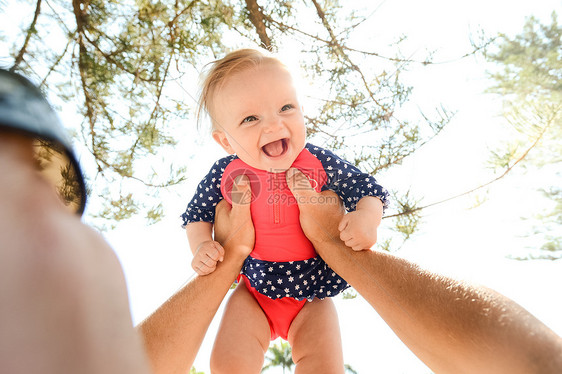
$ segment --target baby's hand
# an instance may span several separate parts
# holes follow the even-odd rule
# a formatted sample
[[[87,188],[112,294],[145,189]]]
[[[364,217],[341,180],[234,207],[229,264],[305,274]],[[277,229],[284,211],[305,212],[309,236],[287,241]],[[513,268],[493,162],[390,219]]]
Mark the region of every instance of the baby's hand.
[[[224,258],[224,249],[217,241],[208,240],[201,243],[197,248],[196,252],[192,261],[192,266],[195,271],[200,275],[207,275],[213,272],[216,268],[217,262],[220,261],[222,262]]]
[[[378,224],[374,222],[369,211],[363,210],[357,210],[344,215],[338,227],[340,234],[340,238],[346,245],[356,251],[369,249],[377,242],[377,230]]]

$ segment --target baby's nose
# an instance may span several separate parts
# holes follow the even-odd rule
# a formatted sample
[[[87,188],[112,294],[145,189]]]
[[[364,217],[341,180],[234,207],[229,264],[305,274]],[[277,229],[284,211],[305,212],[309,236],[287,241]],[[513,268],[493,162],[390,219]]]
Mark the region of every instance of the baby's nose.
[[[267,118],[264,122],[263,120],[264,130],[266,132],[273,132],[279,130],[283,125],[281,118],[277,117],[270,117],[272,118]]]

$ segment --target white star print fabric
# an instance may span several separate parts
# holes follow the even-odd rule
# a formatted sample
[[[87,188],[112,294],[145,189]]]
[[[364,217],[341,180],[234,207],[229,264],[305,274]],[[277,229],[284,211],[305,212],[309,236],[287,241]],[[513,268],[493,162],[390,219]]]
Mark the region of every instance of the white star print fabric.
[[[354,211],[357,203],[362,197],[369,196],[374,196],[379,198],[383,203],[383,212],[387,209],[388,205],[389,195],[386,189],[377,183],[376,179],[372,176],[363,172],[355,166],[326,149],[309,144],[305,148],[310,151],[322,164],[328,177],[328,181],[322,188],[322,190],[331,190],[338,194],[342,200],[345,206],[347,211]]]
[[[328,297],[333,297],[350,286],[319,257],[309,259],[301,261],[279,262],[274,262],[259,260],[249,257],[245,261],[242,272],[248,279],[252,287],[261,293],[273,299],[285,297],[290,297],[300,300],[307,299],[311,301],[316,297],[320,299]]]
[[[220,188],[223,173],[227,165],[233,160],[238,157],[234,155],[230,155],[215,162],[206,177],[202,180],[198,186],[194,196],[188,205],[186,210],[181,216],[183,229],[188,224],[192,222],[198,222],[202,221],[207,222],[214,223],[215,211],[215,207],[223,198]]]
[[[273,299],[285,297],[291,297],[301,300],[306,299],[311,300],[315,297],[322,298],[335,296],[347,288],[348,284],[328,266],[319,256],[302,261],[278,262],[259,260],[249,256],[245,262],[242,272],[248,279],[253,287],[261,293]],[[355,166],[339,157],[327,149],[308,144],[304,148],[319,161],[326,174],[327,180],[321,190],[331,190],[339,195],[348,211],[355,211],[357,202],[364,196],[374,196],[379,198],[383,203],[385,210],[388,204],[388,193],[371,175],[364,173]],[[215,207],[223,198],[221,191],[221,183],[223,174],[227,166],[238,156],[230,155],[217,161],[199,185],[194,196],[181,216],[183,227],[192,222],[206,221],[214,224]]]

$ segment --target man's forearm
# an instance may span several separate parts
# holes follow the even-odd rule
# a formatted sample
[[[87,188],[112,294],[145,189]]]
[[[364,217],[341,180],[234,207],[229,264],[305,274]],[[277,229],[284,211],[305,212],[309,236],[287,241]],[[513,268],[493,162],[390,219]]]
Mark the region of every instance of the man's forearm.
[[[145,346],[155,374],[165,373],[172,374],[189,372],[210,323],[230,287],[240,271],[245,258],[232,254],[232,248],[227,247],[224,261],[218,264],[216,270],[209,275],[196,277],[175,294],[150,316],[137,327],[144,338]]]
[[[354,252],[338,240],[318,244],[317,250],[327,263],[356,289],[376,310],[407,346],[430,367],[437,372],[456,373],[494,373],[498,372],[521,373],[559,373],[562,368],[562,340],[542,323],[517,304],[493,291],[485,288],[475,287],[426,271],[407,261],[388,254],[370,251]]]
[[[507,298],[489,289],[471,286],[424,270],[407,261],[385,253],[366,251],[356,252],[346,246],[339,238],[337,227],[343,215],[342,205],[326,197],[336,196],[332,191],[315,192],[312,188],[291,188],[299,203],[301,226],[319,254],[332,268],[358,291],[375,309],[408,347],[435,372],[446,373],[562,373],[562,339],[520,306]],[[306,186],[307,176],[292,167],[286,174],[288,186]]]
[[[233,282],[238,275],[245,259],[254,246],[255,234],[250,214],[250,204],[239,204],[234,200],[232,207],[223,200],[215,207],[215,239],[221,244],[225,251],[224,259],[211,274],[196,277],[167,301],[138,327],[144,337],[146,349],[155,374],[183,374],[189,371],[192,365],[210,323]],[[235,179],[235,186],[239,191],[246,192],[251,188],[246,177]]]

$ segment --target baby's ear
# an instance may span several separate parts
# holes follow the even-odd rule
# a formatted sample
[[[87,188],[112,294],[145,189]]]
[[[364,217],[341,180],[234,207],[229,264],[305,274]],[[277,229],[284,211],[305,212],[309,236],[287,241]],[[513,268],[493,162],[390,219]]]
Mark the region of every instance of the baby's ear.
[[[230,144],[226,135],[224,132],[219,130],[215,130],[212,134],[213,138],[226,152],[230,154],[235,154],[234,150]]]

